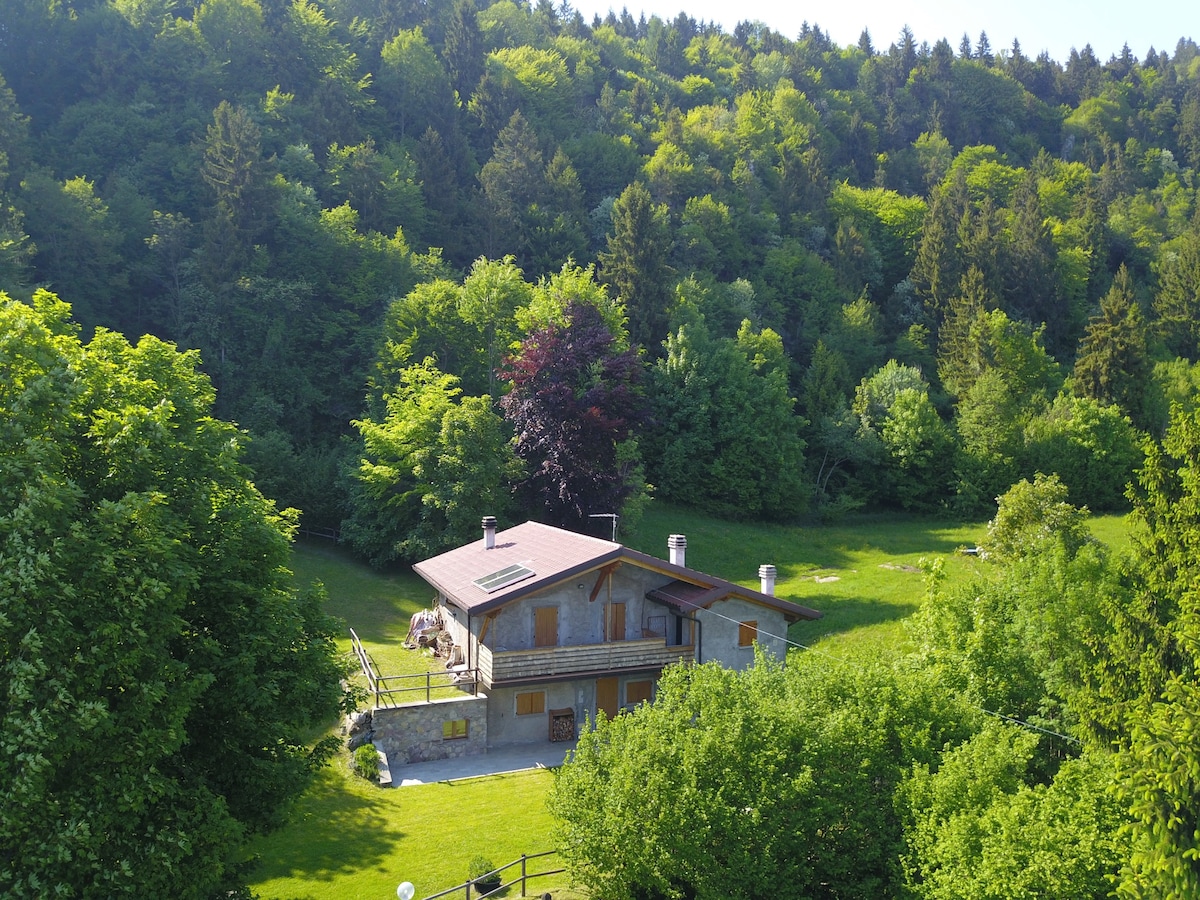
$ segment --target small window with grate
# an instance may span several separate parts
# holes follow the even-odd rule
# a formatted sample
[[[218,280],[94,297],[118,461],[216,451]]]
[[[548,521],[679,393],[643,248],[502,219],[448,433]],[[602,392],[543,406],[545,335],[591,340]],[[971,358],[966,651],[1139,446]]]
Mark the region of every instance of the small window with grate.
[[[627,706],[635,706],[642,703],[651,701],[653,694],[653,682],[649,680],[628,681],[625,686],[625,698]]]

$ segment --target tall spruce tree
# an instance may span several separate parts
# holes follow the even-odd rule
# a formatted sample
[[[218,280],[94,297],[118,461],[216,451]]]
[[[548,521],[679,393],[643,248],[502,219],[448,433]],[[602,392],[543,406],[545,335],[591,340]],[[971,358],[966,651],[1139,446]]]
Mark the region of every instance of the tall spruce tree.
[[[442,54],[453,87],[461,104],[465,105],[477,86],[484,73],[484,43],[479,28],[474,0],[456,0],[447,24]]]
[[[1171,256],[1164,260],[1160,271],[1159,288],[1154,300],[1158,331],[1167,347],[1177,355],[1194,361],[1200,358],[1200,211],[1198,211],[1189,230],[1180,239]]]
[[[654,355],[661,353],[661,341],[666,338],[668,306],[671,300],[671,271],[666,261],[672,244],[666,206],[654,204],[648,189],[639,181],[628,186],[617,199],[612,208],[612,228],[607,239],[607,250],[600,254],[601,276],[614,288],[628,315],[631,341]]]
[[[1094,399],[1103,404],[1115,404],[1136,423],[1143,424],[1146,418],[1145,395],[1149,380],[1150,368],[1145,321],[1133,293],[1132,280],[1127,268],[1122,264],[1109,291],[1101,301],[1099,313],[1089,321],[1074,370],[1074,389],[1077,394]]]

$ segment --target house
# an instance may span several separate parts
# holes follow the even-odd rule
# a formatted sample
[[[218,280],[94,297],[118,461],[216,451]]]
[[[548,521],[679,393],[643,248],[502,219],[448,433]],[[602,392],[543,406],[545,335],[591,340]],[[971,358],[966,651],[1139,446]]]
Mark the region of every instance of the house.
[[[672,663],[717,661],[731,668],[744,668],[754,661],[754,644],[783,659],[787,626],[797,620],[818,618],[820,613],[774,596],[775,566],[761,565],[758,591],[686,567],[684,535],[670,535],[667,561],[633,550],[618,543],[530,521],[498,532],[494,518],[486,517],[481,539],[416,564],[414,570],[436,590],[435,610],[454,645],[452,657],[478,690],[457,700],[402,705],[399,710],[376,710],[375,730],[393,760],[414,761],[476,753],[500,745],[574,739],[584,720],[601,712],[610,717],[652,699],[661,670]]]

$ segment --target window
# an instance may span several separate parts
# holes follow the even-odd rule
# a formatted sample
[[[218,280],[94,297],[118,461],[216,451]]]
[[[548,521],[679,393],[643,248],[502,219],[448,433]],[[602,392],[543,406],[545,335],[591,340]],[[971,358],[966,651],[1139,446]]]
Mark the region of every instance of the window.
[[[464,719],[450,720],[443,722],[443,740],[451,740],[466,739],[468,736],[468,720]]]
[[[739,623],[738,634],[738,647],[748,647],[752,646],[757,638],[757,620],[748,620]]]
[[[628,681],[625,686],[626,702],[626,706],[633,706],[644,702],[648,702],[652,699],[653,693],[653,682],[650,680]]]
[[[558,646],[558,622],[557,607],[542,607],[534,609],[534,647],[547,647]]]
[[[650,616],[647,618],[646,625],[643,631],[643,638],[666,638],[667,634],[666,615]]]
[[[545,712],[545,691],[535,691],[533,692],[525,692],[516,694],[516,715],[520,716],[527,715],[540,714]]]

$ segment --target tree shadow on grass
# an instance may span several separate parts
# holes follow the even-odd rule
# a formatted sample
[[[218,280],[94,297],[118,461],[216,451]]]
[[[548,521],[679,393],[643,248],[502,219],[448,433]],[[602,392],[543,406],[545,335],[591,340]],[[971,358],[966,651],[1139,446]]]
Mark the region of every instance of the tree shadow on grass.
[[[743,579],[758,563],[771,562],[782,572],[786,569],[801,572],[814,569],[843,569],[863,564],[864,558],[872,560],[927,555],[950,555],[960,546],[973,545],[984,536],[985,525],[932,516],[892,513],[855,513],[834,524],[787,524],[723,521],[686,508],[656,503],[647,512],[636,534],[623,537],[632,547],[665,559],[668,533],[687,533],[689,566],[732,580]]]
[[[861,628],[895,622],[908,617],[920,607],[917,603],[900,603],[893,601],[888,602],[863,598],[848,598],[828,597],[821,603],[820,610],[824,615],[818,620],[798,622],[789,628],[788,639],[807,646],[823,638],[848,632]]]
[[[326,612],[346,622],[365,642],[398,643],[407,635],[411,614],[431,604],[432,589],[407,566],[396,566],[386,569],[377,569],[354,557],[346,548],[316,539],[297,540],[293,550],[292,564],[296,585],[303,587],[319,579],[327,590]]]
[[[406,834],[397,827],[398,797],[382,787],[365,793],[349,789],[340,773],[325,769],[314,785],[297,803],[291,824],[284,829],[260,840],[252,848],[259,863],[253,873],[256,881],[284,878],[297,878],[313,882],[328,882],[344,875],[386,863]]]

